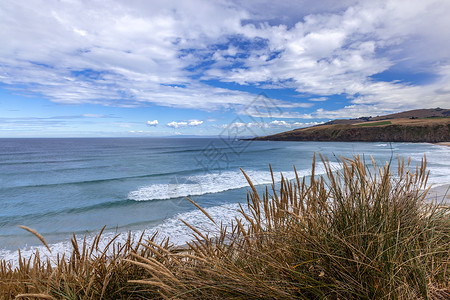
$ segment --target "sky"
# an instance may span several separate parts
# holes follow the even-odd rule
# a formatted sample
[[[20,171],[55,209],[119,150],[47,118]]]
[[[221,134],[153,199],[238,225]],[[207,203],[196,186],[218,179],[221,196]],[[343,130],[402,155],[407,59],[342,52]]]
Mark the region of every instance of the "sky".
[[[1,0],[0,8],[0,137],[136,137],[197,135],[202,136],[220,135],[231,132],[238,136],[269,134],[319,124],[333,119],[380,115],[420,108],[450,108],[450,0],[401,0],[357,1],[350,0],[246,1],[224,0],[211,1],[95,0]]]

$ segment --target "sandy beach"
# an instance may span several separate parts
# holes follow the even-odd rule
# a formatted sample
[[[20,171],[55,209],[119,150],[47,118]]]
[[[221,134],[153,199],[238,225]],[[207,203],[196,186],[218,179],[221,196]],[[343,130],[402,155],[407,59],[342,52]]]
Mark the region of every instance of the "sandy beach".
[[[446,204],[450,204],[450,184],[445,184],[447,185],[444,185],[433,187],[430,190],[427,198],[431,200],[436,200],[440,202],[441,201]]]

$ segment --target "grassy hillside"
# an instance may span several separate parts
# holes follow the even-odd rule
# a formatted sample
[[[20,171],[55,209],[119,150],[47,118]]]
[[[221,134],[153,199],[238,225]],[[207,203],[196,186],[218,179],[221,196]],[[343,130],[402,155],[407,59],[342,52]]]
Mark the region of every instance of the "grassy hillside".
[[[380,116],[376,116],[362,117],[354,119],[339,119],[328,122],[325,124],[354,124],[358,123],[375,121],[397,119],[420,119],[443,118],[450,117],[450,109],[435,108],[437,109],[419,109],[407,111],[391,114]]]
[[[363,117],[358,119],[340,120],[331,121],[321,125],[293,130],[273,135],[254,138],[257,140],[306,141],[360,141],[369,142],[373,141],[396,142],[446,142],[450,141],[450,110],[446,109],[435,109],[433,110],[419,110],[400,113],[392,115],[372,117]],[[403,116],[409,116],[407,119]]]

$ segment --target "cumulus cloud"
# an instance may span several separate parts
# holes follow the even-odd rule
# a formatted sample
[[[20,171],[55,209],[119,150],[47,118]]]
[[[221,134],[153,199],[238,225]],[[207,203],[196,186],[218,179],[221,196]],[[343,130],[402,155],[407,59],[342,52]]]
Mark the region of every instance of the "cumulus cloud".
[[[184,122],[179,122],[173,121],[165,125],[168,127],[175,128],[185,127],[189,124],[188,123],[183,121]]]
[[[154,120],[152,121],[148,121],[145,123],[149,126],[157,127],[158,123],[158,120]]]
[[[189,122],[189,126],[198,126],[204,123],[202,122],[204,121],[198,120],[192,120]]]
[[[278,127],[286,127],[290,128],[291,126],[291,124],[290,124],[285,121],[284,121],[275,120],[270,122],[270,125]]]
[[[179,122],[173,121],[165,125],[168,127],[175,128],[180,128],[190,126],[198,126],[204,123],[203,122],[203,121],[193,119],[195,120],[183,121]]]

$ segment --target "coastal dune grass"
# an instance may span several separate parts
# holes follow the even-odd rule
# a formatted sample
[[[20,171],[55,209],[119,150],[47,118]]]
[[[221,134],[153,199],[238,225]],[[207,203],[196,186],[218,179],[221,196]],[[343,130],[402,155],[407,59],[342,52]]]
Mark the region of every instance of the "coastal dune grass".
[[[322,158],[326,173],[320,177],[316,175],[316,161],[314,156],[311,176],[289,180],[285,178],[259,192],[245,172],[250,188],[247,197],[247,205],[240,208],[240,214],[229,228],[215,221],[206,211],[194,203],[217,227],[221,233],[211,236],[185,222],[192,231],[193,239],[184,247],[174,247],[167,238],[157,243],[156,235],[134,241],[130,238],[121,244],[113,240],[105,247],[99,247],[103,229],[90,244],[72,239],[73,248],[71,257],[60,256],[53,262],[37,253],[29,258],[20,257],[17,267],[4,261],[0,261],[0,298],[47,299],[218,299],[226,298],[251,299],[450,299],[450,210],[448,206],[427,200],[427,173],[425,158],[416,168],[400,157],[395,168],[391,162],[378,167],[373,159],[368,163],[361,157],[341,158],[341,168],[335,169]]]

